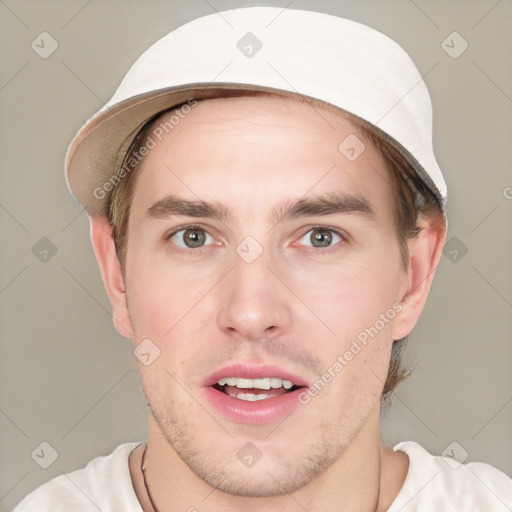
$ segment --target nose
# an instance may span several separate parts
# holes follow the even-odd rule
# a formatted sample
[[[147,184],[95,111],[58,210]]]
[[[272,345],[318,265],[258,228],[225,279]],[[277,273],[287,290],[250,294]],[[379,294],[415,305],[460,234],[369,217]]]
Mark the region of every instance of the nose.
[[[249,263],[235,254],[234,259],[234,267],[221,285],[220,307],[217,319],[219,328],[232,337],[249,340],[279,337],[290,330],[292,317],[290,306],[289,292],[280,280],[275,276],[279,273],[264,252],[256,261]]]

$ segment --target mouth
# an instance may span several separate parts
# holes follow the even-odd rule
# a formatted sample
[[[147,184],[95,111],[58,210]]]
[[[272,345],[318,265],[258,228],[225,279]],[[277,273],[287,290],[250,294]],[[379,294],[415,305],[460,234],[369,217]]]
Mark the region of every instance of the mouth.
[[[276,367],[264,366],[234,365],[215,373],[203,383],[203,389],[209,402],[217,412],[233,421],[254,424],[270,423],[279,419],[284,415],[289,414],[299,404],[298,397],[300,393],[307,385],[305,380],[288,372]]]
[[[251,402],[273,398],[284,394],[293,392],[301,387],[296,385],[291,381],[275,377],[267,377],[255,379],[250,379],[234,377],[222,378],[212,387],[215,389],[233,398]]]

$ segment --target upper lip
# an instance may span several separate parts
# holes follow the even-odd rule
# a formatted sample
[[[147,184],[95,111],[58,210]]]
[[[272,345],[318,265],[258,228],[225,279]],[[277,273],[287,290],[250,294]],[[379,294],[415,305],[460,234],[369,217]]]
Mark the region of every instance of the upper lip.
[[[304,378],[294,373],[274,365],[265,364],[261,365],[246,363],[235,363],[221,368],[215,371],[211,374],[202,382],[202,386],[214,386],[222,378],[227,378],[231,377],[249,379],[259,379],[267,377],[274,378],[278,378],[291,381],[296,386],[309,386]]]

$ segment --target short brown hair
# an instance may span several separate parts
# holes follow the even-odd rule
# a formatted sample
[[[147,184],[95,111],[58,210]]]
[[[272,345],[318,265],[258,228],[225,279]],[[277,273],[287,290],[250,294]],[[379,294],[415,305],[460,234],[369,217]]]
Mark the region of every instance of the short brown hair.
[[[370,124],[344,111],[315,99],[300,96],[294,97],[282,96],[285,101],[293,100],[310,104],[314,108],[326,108],[342,115],[351,122],[360,135],[373,143],[383,157],[389,169],[390,185],[394,195],[395,210],[394,212],[396,231],[403,267],[408,268],[409,260],[407,241],[419,234],[418,220],[422,217],[428,220],[430,224],[445,223],[444,215],[437,200],[431,191],[425,186],[403,154],[395,148],[381,132]],[[113,236],[119,261],[124,272],[126,255],[129,214],[135,186],[137,164],[114,188],[107,207],[107,214],[113,229]],[[410,375],[412,371],[402,366],[402,356],[408,337],[393,341],[389,370],[382,392],[382,400],[387,399],[398,384]],[[161,112],[148,121],[134,139],[125,156],[122,166],[133,156],[137,154],[147,138],[154,124],[163,116],[178,110],[181,105],[177,105],[171,109]],[[267,92],[235,90],[231,91],[220,91],[212,97],[225,97],[246,96],[271,97],[276,95]]]

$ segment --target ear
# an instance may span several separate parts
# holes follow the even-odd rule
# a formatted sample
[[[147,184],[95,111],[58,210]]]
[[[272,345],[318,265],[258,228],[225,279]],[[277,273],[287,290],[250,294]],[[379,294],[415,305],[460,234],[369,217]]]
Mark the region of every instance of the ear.
[[[122,336],[131,339],[133,338],[133,331],[128,311],[124,281],[122,270],[116,253],[112,227],[105,216],[90,217],[91,230],[90,234],[92,244],[104,285],[112,307],[113,317],[113,322],[116,329]]]
[[[420,232],[408,242],[409,256],[409,266],[407,270],[407,287],[400,302],[402,309],[394,320],[392,334],[394,340],[400,339],[408,335],[413,329],[422,311],[431,287],[435,272],[441,256],[446,236],[446,224],[444,216],[429,222],[421,218],[418,224]]]

